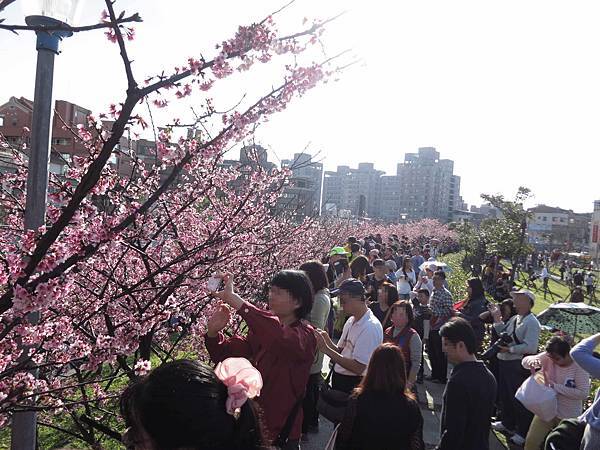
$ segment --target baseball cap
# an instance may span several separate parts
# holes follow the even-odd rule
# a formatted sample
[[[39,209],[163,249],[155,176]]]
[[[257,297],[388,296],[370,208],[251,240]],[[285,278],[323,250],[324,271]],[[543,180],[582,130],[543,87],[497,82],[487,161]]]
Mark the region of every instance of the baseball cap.
[[[366,293],[363,283],[359,280],[354,278],[350,278],[344,281],[343,281],[339,288],[339,294],[346,293],[356,296],[364,296]]]
[[[510,292],[510,296],[514,298],[516,294],[517,295],[521,295],[519,294],[525,295],[530,299],[532,303],[535,301],[535,295],[529,290],[525,289],[521,289],[519,290]]]
[[[334,247],[330,250],[329,255],[329,256],[340,255],[346,256],[348,254],[344,247]]]

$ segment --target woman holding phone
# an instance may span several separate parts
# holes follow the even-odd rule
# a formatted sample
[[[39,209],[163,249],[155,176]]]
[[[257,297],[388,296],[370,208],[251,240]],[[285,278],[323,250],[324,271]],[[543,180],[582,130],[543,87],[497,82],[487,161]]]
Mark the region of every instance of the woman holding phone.
[[[400,299],[405,300],[410,299],[410,293],[415,285],[416,283],[416,277],[414,269],[413,271],[411,260],[409,256],[404,257],[402,266],[396,273],[397,283],[397,287]]]
[[[212,361],[218,363],[229,357],[244,357],[250,360],[263,376],[264,386],[257,401],[263,412],[268,441],[286,450],[299,448],[302,420],[302,402],[316,350],[316,340],[313,329],[305,320],[313,305],[313,286],[304,271],[282,270],[271,279],[268,301],[269,311],[257,307],[241,298],[234,290],[233,277],[229,274],[222,275],[224,290],[213,294],[225,303],[219,306],[208,321],[205,343]],[[221,331],[230,323],[230,306],[245,320],[249,330],[246,336],[238,334],[228,338]]]

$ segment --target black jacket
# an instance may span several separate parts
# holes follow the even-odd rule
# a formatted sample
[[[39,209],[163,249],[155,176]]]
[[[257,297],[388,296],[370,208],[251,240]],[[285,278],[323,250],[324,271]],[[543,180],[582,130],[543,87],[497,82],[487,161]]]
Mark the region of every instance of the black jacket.
[[[346,410],[345,416],[339,428],[335,446],[336,450],[422,450],[424,446],[422,437],[423,417],[416,401],[408,399],[401,394],[375,393],[362,393],[357,399],[351,399]]]
[[[497,386],[495,378],[481,361],[474,361],[461,363],[454,367],[443,396],[443,402],[441,422],[441,440],[436,450],[489,450],[490,419],[493,412]]]

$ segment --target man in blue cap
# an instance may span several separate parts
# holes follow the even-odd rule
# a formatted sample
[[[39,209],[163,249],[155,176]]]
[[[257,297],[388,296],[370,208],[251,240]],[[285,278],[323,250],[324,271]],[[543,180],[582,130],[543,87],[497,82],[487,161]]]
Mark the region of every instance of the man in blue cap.
[[[338,294],[341,306],[349,318],[345,324],[337,347],[331,340],[326,331],[316,330],[317,347],[335,363],[333,370],[332,385],[333,389],[349,393],[359,384],[366,371],[368,363],[373,352],[383,341],[383,330],[380,322],[366,305],[366,290],[361,281],[350,277],[340,285]]]

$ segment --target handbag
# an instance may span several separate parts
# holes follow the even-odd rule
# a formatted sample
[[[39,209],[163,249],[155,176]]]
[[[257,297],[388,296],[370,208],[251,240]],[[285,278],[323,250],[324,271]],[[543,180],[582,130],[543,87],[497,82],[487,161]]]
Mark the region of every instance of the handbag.
[[[548,422],[555,418],[557,414],[557,399],[556,392],[552,389],[544,385],[543,375],[539,372],[528,377],[519,388],[514,397],[521,402],[524,407],[544,421]]]
[[[329,384],[333,373],[333,366],[320,389],[319,398],[317,402],[317,409],[320,414],[328,420],[335,424],[340,423],[343,419],[346,407],[348,403],[349,394],[345,392],[333,389]]]

